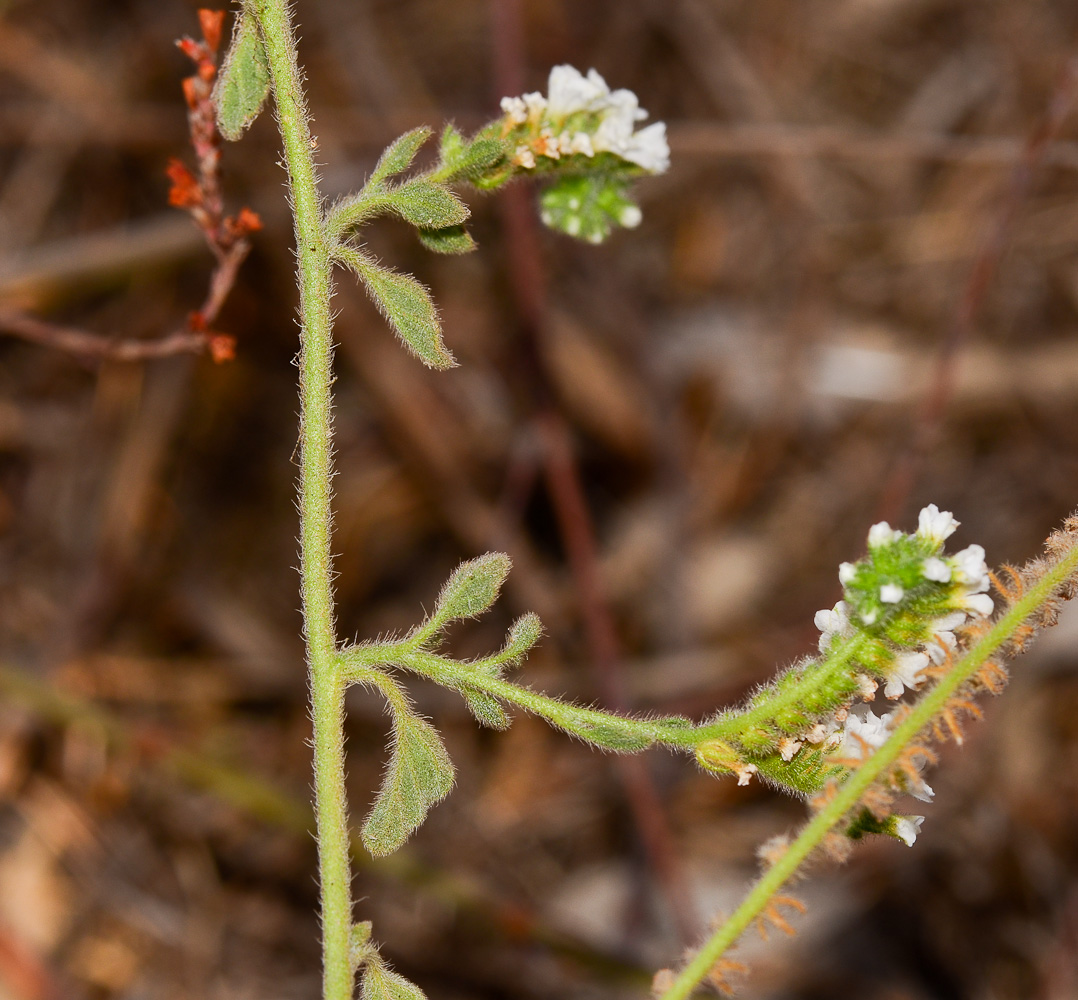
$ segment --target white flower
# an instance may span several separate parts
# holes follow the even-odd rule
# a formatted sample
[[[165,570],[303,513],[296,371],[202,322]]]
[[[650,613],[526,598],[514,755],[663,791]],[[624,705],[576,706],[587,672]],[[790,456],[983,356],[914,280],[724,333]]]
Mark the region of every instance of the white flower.
[[[940,665],[946,661],[950,653],[957,649],[958,643],[957,637],[950,631],[937,631],[926,647],[927,653],[933,664]]]
[[[904,590],[900,585],[894,584],[886,584],[880,587],[880,599],[882,603],[892,604],[896,604],[900,602],[905,594]]]
[[[966,620],[966,614],[962,611],[955,610],[932,623],[932,629],[936,632],[950,632],[954,629],[962,625]]]
[[[839,567],[838,576],[840,583],[844,586],[852,582],[856,575],[857,569],[855,564],[848,562],[842,562]]]
[[[821,652],[825,652],[835,635],[845,634],[849,631],[850,623],[848,612],[848,606],[845,601],[838,601],[832,610],[823,609],[817,612],[814,617],[814,623],[822,632],[818,645]]]
[[[988,590],[990,583],[987,566],[985,560],[985,551],[982,546],[974,544],[952,556],[949,560],[954,570],[954,578],[959,582],[969,587],[972,592],[982,592]]]
[[[578,132],[573,135],[571,142],[571,153],[581,153],[592,158],[595,154],[594,148],[589,134],[585,132]]]
[[[893,668],[893,672],[889,674],[884,690],[885,696],[891,700],[902,696],[907,688],[912,690],[917,688],[925,679],[919,675],[929,666],[930,658],[928,653],[918,652],[900,654],[896,658]]]
[[[537,118],[541,117],[547,107],[547,99],[539,92],[531,92],[524,95],[522,100],[529,114]]]
[[[952,575],[951,567],[941,559],[936,557],[930,557],[923,562],[922,567],[922,572],[925,578],[929,580],[942,583],[946,583],[950,582]]]
[[[838,601],[832,610],[822,609],[815,614],[814,623],[819,630],[826,632],[841,632],[849,625],[848,606],[845,601]]]
[[[893,720],[893,712],[879,718],[869,709],[863,717],[856,714],[850,714],[846,719],[841,751],[841,756],[853,759],[861,759],[865,754],[866,749],[875,749],[883,745],[890,735],[890,730]]]
[[[625,228],[634,228],[638,226],[642,220],[642,213],[639,207],[633,204],[623,206],[618,216],[618,221],[621,226]]]
[[[858,686],[858,690],[864,701],[871,701],[875,695],[878,688],[878,683],[866,674],[859,674],[855,678]]]
[[[566,116],[577,112],[600,110],[610,93],[606,82],[596,70],[591,69],[586,77],[570,65],[564,64],[551,68],[548,80],[548,111],[553,116]]]
[[[871,626],[877,620],[878,614],[878,609],[874,608],[871,608],[866,611],[862,611],[860,617],[864,625]]]
[[[930,785],[922,779],[917,786],[908,788],[908,791],[911,796],[923,802],[931,802],[934,797],[934,791]]]
[[[633,134],[621,153],[624,158],[636,164],[651,173],[664,173],[670,166],[670,151],[666,135],[666,124],[662,122],[655,122]]]
[[[901,537],[901,532],[891,528],[888,522],[884,521],[871,526],[868,535],[867,543],[870,548],[873,548],[889,544]]]
[[[517,125],[522,124],[528,119],[527,108],[523,99],[519,97],[503,97],[501,101],[500,105],[503,112],[512,125]]]
[[[528,169],[533,169],[536,165],[535,157],[531,150],[525,145],[519,145],[516,149],[513,162],[519,166]]]
[[[917,534],[938,544],[944,541],[951,536],[960,524],[949,511],[940,511],[935,504],[930,504],[921,510],[919,514]]]
[[[894,835],[908,846],[912,847],[917,838],[925,818],[924,816],[915,815],[911,816],[895,816]]]
[[[994,600],[989,595],[982,593],[975,593],[962,596],[956,600],[961,608],[976,615],[984,617],[991,615],[994,609]]]

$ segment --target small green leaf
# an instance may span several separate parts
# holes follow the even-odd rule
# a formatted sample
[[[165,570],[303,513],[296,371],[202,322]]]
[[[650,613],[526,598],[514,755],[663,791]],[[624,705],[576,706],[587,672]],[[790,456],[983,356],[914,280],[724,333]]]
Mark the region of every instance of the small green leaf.
[[[361,993],[362,1000],[426,1000],[426,996],[421,989],[400,975],[387,969],[382,962],[368,964],[363,974]]]
[[[444,165],[451,166],[456,164],[461,157],[466,145],[466,141],[461,133],[452,123],[448,123],[445,127],[440,138],[440,157]]]
[[[503,730],[509,727],[510,719],[505,709],[495,697],[481,690],[462,684],[459,689],[473,717],[481,724],[497,730]]]
[[[478,617],[494,603],[511,568],[511,561],[505,553],[488,553],[460,565],[445,584],[437,600],[431,620],[443,624],[457,619]]]
[[[444,370],[455,366],[455,360],[443,343],[440,324],[434,304],[426,287],[413,277],[379,265],[351,246],[337,246],[336,253],[341,261],[357,272],[379,310],[404,342],[418,358],[430,367]]]
[[[475,249],[475,242],[463,226],[451,226],[438,229],[429,229],[419,228],[418,235],[421,243],[428,249],[434,252],[445,254],[460,254],[470,252]]]
[[[259,114],[270,89],[270,76],[266,53],[255,15],[245,7],[236,20],[231,42],[213,92],[213,98],[217,111],[217,123],[222,136],[231,141],[237,141]]]
[[[406,133],[398,138],[384,151],[367,182],[367,187],[374,187],[389,177],[402,172],[410,166],[418,151],[431,135],[431,129],[425,125]]]
[[[537,614],[530,612],[517,619],[512,626],[507,636],[506,643],[498,656],[499,662],[516,665],[539,640],[542,635],[542,622]]]
[[[462,224],[471,215],[466,205],[442,185],[421,179],[407,182],[388,195],[387,205],[406,221],[421,229],[441,229]]]
[[[448,794],[454,782],[454,769],[440,736],[433,726],[413,713],[402,698],[394,704],[393,740],[390,759],[382,786],[361,831],[363,843],[373,856],[385,856],[398,849],[421,824],[430,808]]]
[[[443,180],[473,179],[505,157],[505,146],[500,140],[492,136],[483,136],[468,142],[454,126],[448,124],[441,137],[440,146],[441,169],[438,176]]]

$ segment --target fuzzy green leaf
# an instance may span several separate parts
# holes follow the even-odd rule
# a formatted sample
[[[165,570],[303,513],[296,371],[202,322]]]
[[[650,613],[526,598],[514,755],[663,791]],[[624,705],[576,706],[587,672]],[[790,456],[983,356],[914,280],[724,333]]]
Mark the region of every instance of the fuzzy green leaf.
[[[402,172],[410,166],[418,151],[431,135],[431,129],[425,125],[406,133],[398,138],[384,151],[367,182],[367,187],[374,187],[389,177]]]
[[[542,635],[542,622],[537,614],[530,612],[517,619],[512,626],[508,634],[506,642],[498,656],[499,662],[516,665],[538,641]]]
[[[509,727],[510,719],[505,709],[494,696],[472,687],[462,684],[459,689],[473,717],[481,724],[497,730],[503,730]]]
[[[387,205],[406,221],[421,229],[442,229],[462,224],[470,215],[467,206],[444,186],[425,180],[420,179],[403,184],[388,196]]]
[[[441,179],[446,180],[473,179],[503,158],[505,154],[505,148],[502,142],[496,138],[489,136],[477,138],[468,142],[453,125],[447,125],[442,135],[440,143],[440,153],[442,168],[439,172]]]
[[[398,849],[421,824],[430,808],[448,794],[454,782],[454,769],[437,729],[397,702],[394,706],[393,740],[390,759],[382,786],[361,831],[363,843],[373,856],[385,856]]]
[[[362,979],[361,996],[363,1000],[426,1000],[426,996],[421,989],[400,975],[387,969],[382,962],[368,964],[364,971]]]
[[[511,561],[505,553],[488,553],[461,564],[442,588],[430,620],[439,624],[444,624],[458,619],[478,617],[494,603],[511,568]]]
[[[404,342],[419,359],[432,368],[444,370],[455,366],[455,360],[443,343],[440,324],[434,304],[426,287],[414,278],[391,269],[383,267],[351,247],[341,245],[336,252],[340,260],[357,272],[379,310]]]
[[[428,249],[434,252],[445,254],[461,254],[473,251],[476,245],[473,239],[463,226],[451,226],[438,229],[431,229],[419,228],[418,235],[421,243]]]
[[[257,117],[269,93],[270,77],[266,53],[255,15],[245,8],[236,19],[232,39],[213,92],[213,98],[217,111],[217,122],[220,133],[228,140],[235,142]]]

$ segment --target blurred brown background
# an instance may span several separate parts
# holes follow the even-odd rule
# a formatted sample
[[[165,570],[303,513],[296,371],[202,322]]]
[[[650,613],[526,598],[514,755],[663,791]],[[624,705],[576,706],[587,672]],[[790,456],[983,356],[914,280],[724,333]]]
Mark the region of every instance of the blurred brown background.
[[[393,221],[370,227],[371,247],[432,285],[459,370],[433,375],[403,353],[349,277],[339,279],[337,585],[341,635],[366,637],[414,623],[457,561],[497,547],[517,564],[497,611],[453,637],[462,656],[493,648],[516,613],[539,610],[549,633],[521,673],[530,685],[590,702],[704,717],[815,644],[812,613],[838,599],[837,562],[859,555],[868,524],[884,514],[905,527],[933,500],[965,522],[955,542],[985,544],[991,562],[1026,559],[1078,500],[1078,123],[1066,66],[1078,50],[1078,8],[1065,0],[626,0],[580,4],[561,0],[299,0],[297,12],[327,196],[357,188],[387,141],[419,123],[481,125],[504,92],[543,88],[551,64],[593,66],[671,126],[672,170],[640,185],[645,224],[596,249],[538,230],[528,188],[472,201],[477,254],[435,259]],[[266,222],[216,328],[239,340],[234,363],[184,356],[144,363],[97,362],[0,336],[0,998],[299,1000],[319,992],[313,844],[307,831],[308,727],[296,589],[294,295],[290,228],[272,118],[265,116],[223,159],[230,209],[249,204]],[[360,866],[355,891],[389,957],[433,998],[634,998],[749,882],[758,843],[799,823],[804,807],[759,785],[736,789],[661,751],[621,764],[522,717],[506,735],[479,731],[455,695],[416,683],[413,696],[446,733],[459,783],[399,859]],[[914,851],[888,841],[861,846],[843,870],[819,866],[797,892],[809,905],[794,941],[747,939],[737,956],[753,968],[739,996],[807,1000],[1064,1000],[1078,995],[1078,684],[1072,615],[1017,665],[1013,685],[930,779],[939,794]],[[172,41],[197,31],[196,4],[179,0],[5,2],[0,22],[0,304],[52,321],[119,338],[159,338],[201,303],[212,262],[191,220],[166,205],[168,157],[191,159],[179,82],[191,69]],[[356,693],[349,718],[351,796],[358,817],[379,777],[387,721],[374,699]]]

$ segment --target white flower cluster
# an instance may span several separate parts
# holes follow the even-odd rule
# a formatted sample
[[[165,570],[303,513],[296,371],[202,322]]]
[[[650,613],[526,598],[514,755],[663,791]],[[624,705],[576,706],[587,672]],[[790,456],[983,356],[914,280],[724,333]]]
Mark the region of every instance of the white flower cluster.
[[[926,558],[922,566],[924,579],[936,582],[958,584],[950,602],[953,610],[933,623],[931,639],[921,650],[901,653],[896,658],[884,689],[885,696],[892,699],[900,697],[908,689],[915,689],[924,681],[923,672],[932,664],[941,665],[958,644],[953,630],[972,617],[987,617],[994,610],[994,602],[987,592],[990,580],[983,547],[972,545],[951,556]],[[917,535],[939,547],[960,525],[950,511],[940,511],[934,503],[919,511]],[[833,609],[816,612],[815,623],[821,632],[819,650],[825,652],[834,638],[851,636],[853,632],[848,603],[840,600]],[[868,543],[870,549],[888,545],[902,538],[902,532],[892,529],[886,521],[870,527]],[[894,582],[880,585],[879,599],[882,604],[899,604],[905,596],[905,588]],[[846,562],[839,566],[839,579],[844,587],[854,580],[858,569],[854,564]],[[870,626],[875,621],[875,610],[861,616],[863,623]]]
[[[586,76],[568,64],[551,69],[548,82],[548,97],[536,92],[501,99],[501,109],[512,126],[529,124],[539,128],[538,139],[531,145],[520,145],[515,152],[514,162],[527,169],[534,168],[536,154],[554,159],[577,153],[590,157],[603,152],[610,152],[652,173],[663,173],[669,166],[669,152],[665,123],[656,122],[636,132],[636,124],[647,117],[647,112],[640,108],[636,95],[628,89],[610,90],[602,76],[592,68]],[[565,128],[565,119],[579,113],[596,116],[599,124],[589,130]]]

